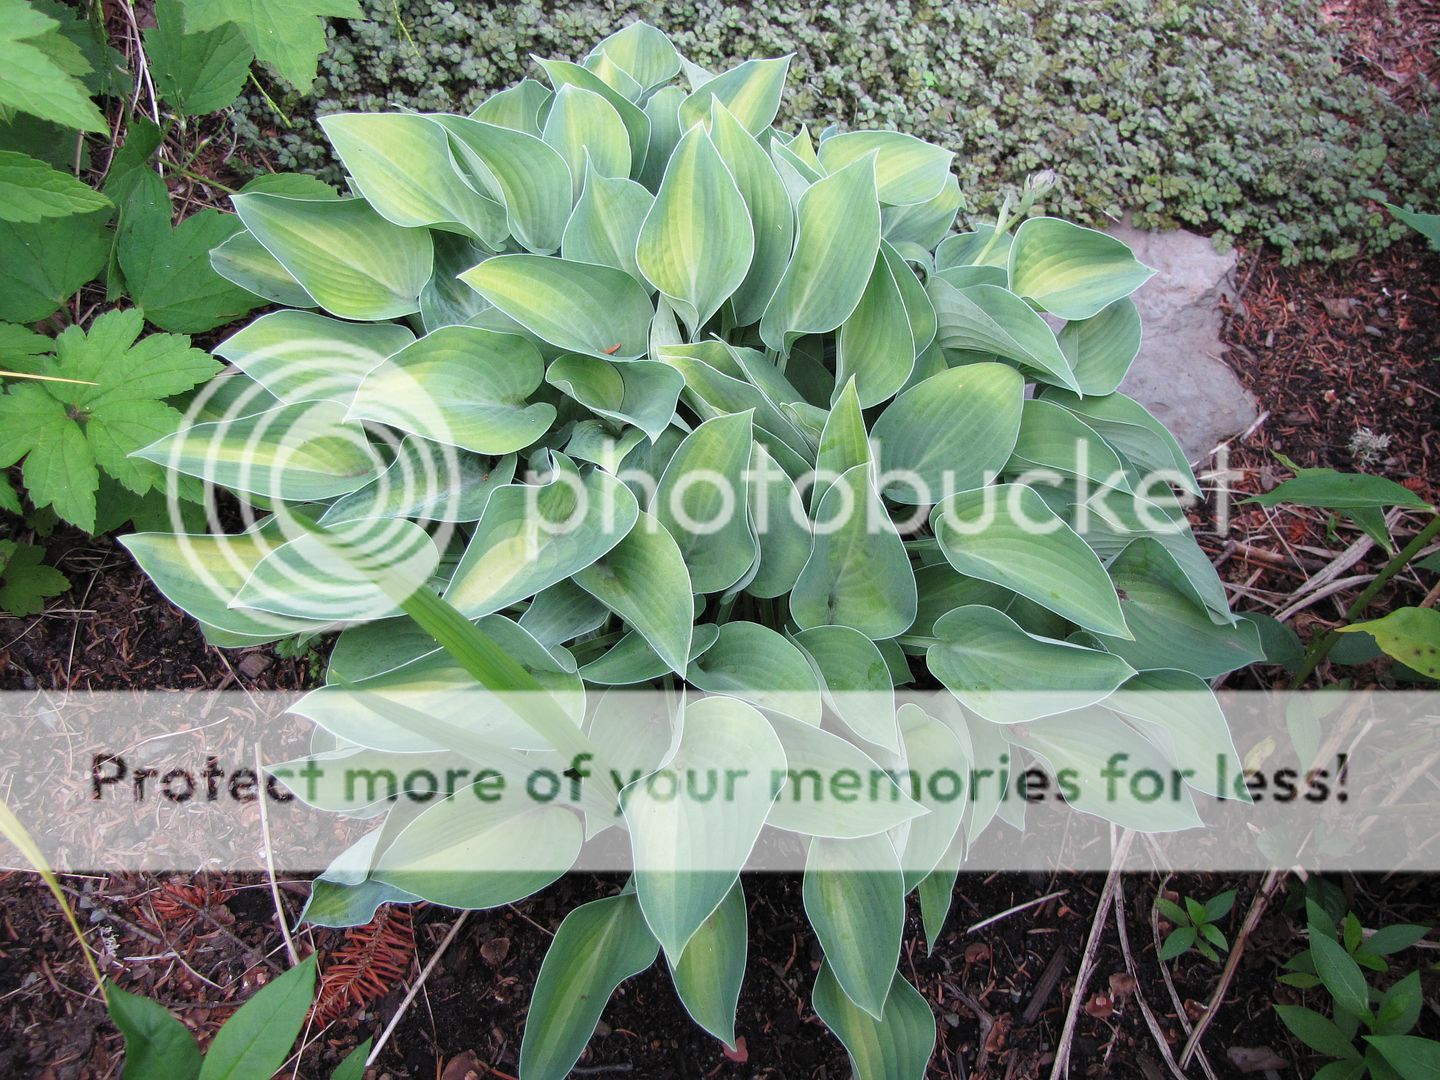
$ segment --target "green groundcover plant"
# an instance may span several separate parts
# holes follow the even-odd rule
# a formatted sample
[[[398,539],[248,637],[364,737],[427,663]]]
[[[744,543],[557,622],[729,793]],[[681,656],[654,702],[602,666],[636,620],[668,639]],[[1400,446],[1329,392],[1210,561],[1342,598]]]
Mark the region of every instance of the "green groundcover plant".
[[[937,940],[964,851],[1006,807],[996,795],[943,803],[915,790],[855,809],[794,799],[682,806],[644,798],[644,776],[719,760],[766,775],[789,768],[964,762],[1010,745],[1052,769],[1081,764],[1118,740],[1144,765],[1231,748],[1222,718],[1153,707],[1128,716],[1104,706],[1115,690],[1209,692],[1206,680],[1261,658],[1256,626],[1235,616],[1180,507],[1198,486],[1175,439],[1118,386],[1140,345],[1132,294],[1151,274],[1117,239],[1031,211],[1047,177],[985,227],[953,232],[962,197],[949,150],[891,130],[812,134],[776,124],[789,58],[752,59],[722,73],[700,69],[655,28],[635,22],[602,41],[580,62],[539,60],[540,73],[484,100],[472,114],[340,113],[322,121],[350,180],[346,198],[247,192],[233,199],[243,228],[214,250],[211,261],[227,279],[279,305],[216,347],[234,369],[198,399],[189,425],[138,456],[235,495],[249,519],[245,532],[141,533],[124,540],[142,568],[222,646],[340,630],[325,685],[295,706],[318,723],[313,756],[277,772],[336,762],[405,774],[427,754],[487,763],[596,764],[579,804],[489,803],[467,791],[426,804],[295,788],[319,808],[384,820],[315,882],[306,918],[323,926],[366,923],[380,904],[426,900],[472,910],[507,904],[542,888],[573,864],[586,837],[614,828],[642,865],[699,865],[700,873],[639,869],[625,890],[577,908],[561,923],[536,983],[520,1057],[524,1080],[564,1076],[577,1060],[614,988],[664,955],[680,998],[703,1029],[730,1045],[748,944],[741,868],[764,825],[809,845],[804,904],[825,955],[811,1001],[865,1078],[920,1077],[933,1050],[935,1020],[898,967],[907,895],[918,889],[929,942]],[[1098,807],[1125,826],[1172,829],[1195,821],[1189,795],[1158,807]],[[685,687],[718,694],[641,717],[619,705],[624,687]],[[545,691],[534,705],[476,716],[459,697],[468,688]],[[897,686],[948,689],[935,709],[893,705]],[[539,870],[445,873],[442,865],[514,866],[519,851]],[[607,783],[605,761],[633,783]]]

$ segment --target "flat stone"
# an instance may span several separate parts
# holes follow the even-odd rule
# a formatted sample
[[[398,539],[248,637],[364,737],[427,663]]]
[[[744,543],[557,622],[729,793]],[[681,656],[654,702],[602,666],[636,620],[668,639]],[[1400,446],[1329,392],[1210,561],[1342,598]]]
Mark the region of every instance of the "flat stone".
[[[1142,347],[1120,389],[1143,404],[1174,433],[1193,463],[1207,455],[1223,441],[1247,429],[1258,416],[1258,405],[1222,357],[1225,348],[1220,339],[1223,317],[1219,304],[1222,292],[1231,292],[1236,253],[1218,253],[1207,238],[1184,230],[1148,232],[1134,228],[1126,222],[1107,230],[1130,246],[1139,260],[1158,271],[1133,297],[1142,320]]]

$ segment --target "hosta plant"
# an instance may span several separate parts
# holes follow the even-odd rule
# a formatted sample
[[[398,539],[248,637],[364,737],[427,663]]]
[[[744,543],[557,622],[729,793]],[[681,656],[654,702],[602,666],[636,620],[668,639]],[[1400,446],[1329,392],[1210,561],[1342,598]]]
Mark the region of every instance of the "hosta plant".
[[[932,946],[948,907],[960,856],[1001,811],[999,797],[930,804],[917,790],[855,807],[787,797],[680,805],[650,796],[645,777],[719,761],[766,776],[809,768],[957,765],[1008,746],[1055,770],[1107,742],[1160,763],[1227,735],[1176,729],[1164,708],[1135,718],[1104,706],[1117,689],[1209,691],[1205,680],[1259,658],[1255,626],[1235,618],[1179,507],[1197,484],[1175,439],[1117,387],[1140,346],[1133,292],[1152,274],[1117,239],[1035,213],[1038,181],[997,221],[955,228],[962,199],[947,150],[894,131],[796,132],[777,120],[788,59],[755,59],[718,74],[688,63],[661,32],[637,22],[599,43],[583,61],[538,60],[539,75],[487,99],[472,115],[338,114],[323,123],[352,181],[343,199],[244,193],[234,200],[244,228],[211,256],[227,278],[280,305],[216,347],[234,369],[197,406],[193,425],[143,451],[145,458],[238,495],[251,524],[227,535],[139,534],[126,541],[143,568],[224,647],[339,630],[326,685],[296,707],[318,723],[314,757],[284,769],[298,795],[326,809],[385,820],[316,882],[307,917],[330,925],[368,921],[379,903],[426,900],[474,909],[514,902],[560,876],[598,832],[632,850],[637,871],[625,890],[575,909],[559,927],[534,991],[519,1066],[526,1080],[563,1076],[579,1057],[614,987],[664,956],[682,1001],[706,1031],[731,1044],[748,937],[740,871],[762,830],[808,849],[804,901],[825,955],[811,1000],[864,1077],[919,1077],[934,1046],[934,1020],[920,995],[897,971],[906,895],[918,889]],[[430,803],[301,784],[306,767],[344,762],[400,778],[439,756],[489,766],[492,776]],[[484,784],[520,765],[545,765],[574,799],[486,801]],[[1188,796],[1159,809],[1109,808],[1123,824],[1167,829],[1196,822]],[[473,709],[469,689],[544,689],[546,706]],[[894,706],[897,686],[942,689],[934,707]],[[632,687],[666,690],[627,706]]]

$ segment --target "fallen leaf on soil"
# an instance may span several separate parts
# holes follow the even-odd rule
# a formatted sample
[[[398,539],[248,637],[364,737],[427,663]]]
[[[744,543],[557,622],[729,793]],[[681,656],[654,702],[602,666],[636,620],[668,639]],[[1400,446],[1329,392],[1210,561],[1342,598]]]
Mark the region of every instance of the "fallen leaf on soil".
[[[1321,297],[1320,300],[1327,313],[1330,317],[1340,319],[1347,318],[1352,315],[1357,302],[1354,298],[1343,298]]]
[[[1115,999],[1124,999],[1131,995],[1136,990],[1136,979],[1128,971],[1113,972],[1109,977],[1109,983],[1111,991],[1111,997]]]
[[[510,939],[503,937],[498,937],[484,942],[480,947],[480,952],[483,959],[493,967],[499,967],[507,957],[510,949]]]
[[[964,960],[967,965],[985,962],[989,961],[992,955],[992,951],[989,945],[983,942],[976,942],[967,946],[964,953]]]
[[[1096,993],[1084,1006],[1085,1013],[1092,1018],[1101,1019],[1106,1019],[1114,1014],[1114,1003],[1110,997],[1102,993]]]
[[[451,1059],[444,1069],[440,1080],[479,1080],[484,1074],[476,1052],[472,1050],[468,1050]]]
[[[748,1062],[748,1050],[745,1036],[737,1036],[734,1051],[722,1044],[722,1054],[729,1060],[741,1064]]]
[[[1232,1063],[1241,1073],[1250,1073],[1288,1068],[1288,1062],[1269,1047],[1248,1047],[1234,1046],[1227,1049],[1227,1056]]]

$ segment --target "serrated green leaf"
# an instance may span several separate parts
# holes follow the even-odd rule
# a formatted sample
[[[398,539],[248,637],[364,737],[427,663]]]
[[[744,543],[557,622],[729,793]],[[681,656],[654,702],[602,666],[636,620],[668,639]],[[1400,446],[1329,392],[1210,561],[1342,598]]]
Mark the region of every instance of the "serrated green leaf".
[[[44,608],[44,599],[65,593],[71,584],[63,573],[52,567],[41,564],[46,552],[38,546],[5,540],[0,542],[0,609],[14,616],[23,617],[39,613]]]
[[[206,209],[185,219],[177,228],[170,229],[167,222],[141,221],[121,227],[117,258],[131,296],[144,310],[148,320],[163,329],[196,334],[234,320],[259,306],[250,291],[231,283],[212,269],[210,253],[242,229],[236,217]]]
[[[110,252],[110,239],[104,227],[109,217],[109,210],[88,214],[75,214],[30,225],[0,220],[0,320],[18,323],[32,323],[52,315],[70,296],[100,273]]]
[[[361,7],[353,0],[244,0],[238,3],[227,0],[187,0],[185,7],[185,29],[190,32],[211,30],[227,22],[236,24],[250,43],[257,57],[273,67],[280,76],[302,93],[308,92],[315,77],[318,57],[326,48],[325,17],[357,19],[362,17]]]
[[[68,173],[59,171],[29,155],[6,150],[0,152],[0,219],[18,222],[36,222],[42,219],[94,212],[110,205],[108,199]]]
[[[12,108],[71,128],[100,133],[108,131],[105,120],[90,98],[89,91],[76,76],[87,74],[92,67],[77,51],[72,62],[57,60],[56,51],[69,42],[59,34],[60,23],[20,0],[4,0],[0,10],[0,107]]]
[[[184,7],[180,0],[158,0],[155,6],[157,27],[144,31],[144,41],[151,74],[158,94],[185,116],[200,116],[220,111],[234,103],[249,73],[255,54],[243,32],[234,23],[225,23],[210,30],[186,33],[183,25]]]

